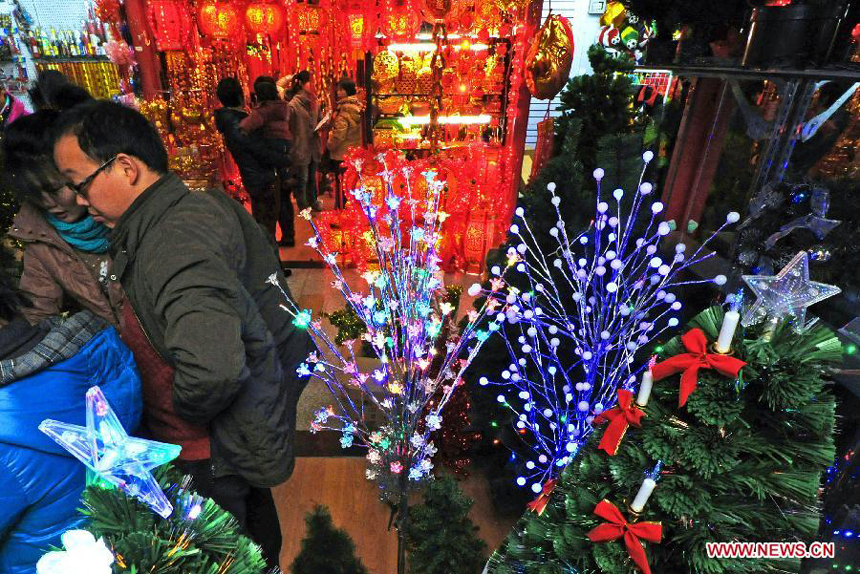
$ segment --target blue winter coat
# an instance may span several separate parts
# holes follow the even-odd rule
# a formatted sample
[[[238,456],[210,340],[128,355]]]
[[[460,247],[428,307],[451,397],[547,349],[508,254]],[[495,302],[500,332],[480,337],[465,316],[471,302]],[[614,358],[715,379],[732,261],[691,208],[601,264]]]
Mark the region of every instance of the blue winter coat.
[[[85,486],[85,466],[37,428],[45,418],[85,426],[85,394],[90,387],[98,384],[127,431],[134,432],[139,422],[142,405],[140,379],[131,352],[112,329],[86,311],[86,327],[76,330],[65,349],[75,345],[80,349],[70,358],[62,358],[63,350],[58,344],[52,361],[44,368],[0,387],[0,574],[35,574],[37,560],[52,546],[61,547],[60,534],[81,524],[80,498]],[[55,349],[46,349],[44,343],[21,357],[38,360]],[[8,376],[9,370],[21,366],[20,358],[0,362],[0,373]],[[79,319],[85,313],[79,313],[65,323]]]

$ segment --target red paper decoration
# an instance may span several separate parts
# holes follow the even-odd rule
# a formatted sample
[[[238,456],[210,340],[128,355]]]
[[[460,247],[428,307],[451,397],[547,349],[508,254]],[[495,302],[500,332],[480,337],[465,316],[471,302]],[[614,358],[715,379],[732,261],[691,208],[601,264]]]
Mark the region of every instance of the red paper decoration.
[[[404,0],[391,0],[385,3],[382,18],[382,31],[387,37],[412,40],[420,28],[421,20],[417,12],[413,7],[411,2]]]
[[[241,22],[236,9],[232,4],[215,0],[205,0],[200,7],[198,17],[198,25],[202,33],[208,36],[218,39],[225,39],[238,34],[241,28]]]
[[[188,38],[193,26],[187,5],[180,0],[149,0],[148,16],[151,30],[156,41],[156,45],[159,51],[178,50],[184,50],[188,44]]]
[[[263,1],[256,1],[250,3],[247,8],[245,14],[246,23],[249,30],[256,34],[272,35],[276,33],[280,30],[283,23],[284,15],[280,6]]]
[[[299,29],[302,33],[311,34],[318,34],[320,29],[322,20],[321,18],[322,14],[320,9],[317,5],[313,5],[305,3],[297,3],[290,6],[296,11],[296,15],[298,22]]]
[[[98,19],[104,23],[118,24],[121,18],[120,9],[120,0],[96,0],[95,5],[95,12]]]

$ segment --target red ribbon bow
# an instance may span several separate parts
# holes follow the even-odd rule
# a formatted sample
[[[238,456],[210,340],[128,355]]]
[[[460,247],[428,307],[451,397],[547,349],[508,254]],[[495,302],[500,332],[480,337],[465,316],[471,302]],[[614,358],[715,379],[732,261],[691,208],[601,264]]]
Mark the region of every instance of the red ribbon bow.
[[[544,484],[541,492],[536,499],[528,504],[527,507],[534,512],[540,515],[544,512],[545,508],[549,501],[550,496],[554,489],[557,483],[556,479],[551,479]]]
[[[617,406],[598,415],[593,422],[600,423],[609,421],[609,424],[599,444],[598,449],[602,449],[611,456],[615,455],[622,439],[629,425],[641,427],[641,421],[645,414],[633,401],[633,395],[629,390],[617,389]]]
[[[671,357],[657,364],[652,367],[652,374],[655,381],[659,380],[682,371],[679,399],[679,407],[684,406],[690,396],[697,386],[699,370],[703,368],[708,369],[714,369],[725,376],[737,377],[740,370],[746,363],[736,358],[727,355],[707,353],[707,340],[701,329],[696,328],[689,331],[681,337],[684,346],[689,352]]]
[[[636,565],[640,567],[646,574],[652,574],[641,539],[651,542],[660,543],[662,536],[662,525],[658,522],[648,522],[628,523],[616,506],[606,500],[602,500],[595,508],[594,513],[609,522],[597,526],[586,535],[593,542],[605,542],[619,539],[623,537],[625,546],[628,553]]]

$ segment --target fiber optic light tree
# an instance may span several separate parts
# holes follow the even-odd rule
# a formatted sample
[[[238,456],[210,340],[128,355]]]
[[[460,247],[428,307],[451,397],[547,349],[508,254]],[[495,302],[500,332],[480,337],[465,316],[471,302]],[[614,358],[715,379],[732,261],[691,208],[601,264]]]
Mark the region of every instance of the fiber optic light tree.
[[[307,243],[317,250],[334,275],[333,287],[338,290],[366,327],[363,339],[370,343],[379,364],[369,372],[360,372],[353,339],[337,346],[307,309],[299,309],[285,293],[283,308],[294,317],[294,325],[308,329],[318,348],[297,369],[301,376],[318,378],[330,391],[334,404],[317,411],[311,431],[333,430],[341,433],[341,444],[345,449],[355,444],[368,448],[366,477],[379,483],[382,497],[397,505],[399,540],[398,572],[405,573],[404,540],[407,512],[407,491],[430,477],[436,450],[430,435],[441,428],[443,408],[450,400],[464,371],[488,337],[504,323],[506,303],[491,292],[482,307],[469,313],[466,328],[460,333],[444,327],[452,318],[454,306],[443,300],[445,292],[440,275],[438,251],[441,224],[447,215],[440,211],[440,194],[444,187],[433,168],[416,175],[409,166],[391,171],[385,153],[377,156],[384,169],[379,175],[387,186],[383,205],[374,204],[370,187],[362,179],[361,160],[357,160],[358,188],[352,192],[367,222],[379,269],[362,274],[367,290],[349,284],[337,262],[337,254],[326,249],[308,209],[301,214],[309,220],[315,234]],[[383,423],[380,429],[369,428],[367,414],[369,407],[381,412]],[[424,197],[415,197],[417,176],[426,180]],[[477,283],[469,289],[470,296],[478,295],[482,288]],[[394,189],[403,189],[404,197],[398,196]]]
[[[557,476],[592,431],[593,419],[615,404],[617,388],[631,389],[644,364],[640,350],[656,337],[680,322],[674,315],[683,307],[673,290],[681,285],[712,282],[722,286],[726,281],[725,275],[705,280],[683,280],[680,272],[712,256],[701,246],[689,256],[683,243],[678,243],[667,260],[658,253],[661,241],[672,231],[669,223],[658,221],[663,208],[660,202],[647,203],[654,186],[641,180],[654,153],[643,153],[645,165],[632,200],[627,215],[622,205],[625,192],[618,188],[606,199],[599,188],[605,172],[599,168],[593,172],[598,187],[596,216],[589,228],[575,236],[569,236],[559,208],[561,202],[552,183],[547,186],[558,217],[557,224],[548,231],[557,246],[552,253],[542,252],[521,207],[516,212],[518,222],[511,226],[511,235],[521,242],[508,248],[506,270],[512,267],[526,278],[524,283],[514,274],[506,294],[508,328],[501,331],[512,360],[496,382],[484,377],[478,382],[505,387],[497,400],[516,414],[516,424],[529,450],[524,472],[516,479],[520,486],[530,485],[534,492],[541,492],[542,483]],[[503,292],[502,267],[491,268],[493,291]],[[733,211],[714,235],[740,218]]]

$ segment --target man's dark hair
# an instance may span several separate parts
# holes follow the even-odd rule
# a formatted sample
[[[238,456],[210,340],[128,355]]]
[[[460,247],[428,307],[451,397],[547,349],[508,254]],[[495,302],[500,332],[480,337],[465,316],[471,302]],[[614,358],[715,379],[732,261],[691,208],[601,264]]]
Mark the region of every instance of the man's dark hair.
[[[153,125],[139,112],[126,106],[107,100],[93,100],[95,101],[76,106],[62,113],[54,131],[55,141],[68,133],[76,136],[78,144],[85,154],[99,164],[106,162],[121,153],[137,158],[156,174],[163,174],[168,172],[168,156],[162,140]]]
[[[344,78],[338,82],[338,87],[346,92],[348,96],[354,96],[356,93],[356,86],[354,82],[350,79]]]
[[[236,78],[228,77],[221,80],[218,84],[216,90],[216,94],[221,104],[226,107],[237,107],[243,105],[244,101],[244,94],[240,83]]]
[[[79,86],[72,84],[67,84],[58,88],[54,97],[56,109],[64,111],[78,105],[94,101],[94,99],[87,90]]]
[[[303,85],[308,82],[311,78],[310,72],[307,70],[302,70],[295,75],[293,79],[294,82],[299,83]]]
[[[255,92],[257,96],[257,100],[261,102],[266,101],[275,101],[280,99],[277,87],[274,83],[262,82],[255,85]]]
[[[276,84],[276,80],[273,76],[261,75],[256,78],[253,84],[254,90],[255,92],[259,84],[263,83],[267,83]]]
[[[19,317],[22,308],[32,306],[29,300],[18,290],[12,277],[4,270],[0,268],[0,321],[9,322]]]
[[[20,118],[6,127],[0,150],[3,161],[2,179],[4,186],[12,190],[19,202],[30,202],[39,205],[41,191],[51,192],[59,189],[65,181],[55,166],[53,160],[53,130],[60,115],[56,110],[45,109]]]

